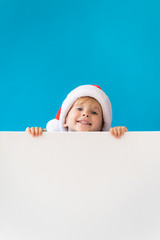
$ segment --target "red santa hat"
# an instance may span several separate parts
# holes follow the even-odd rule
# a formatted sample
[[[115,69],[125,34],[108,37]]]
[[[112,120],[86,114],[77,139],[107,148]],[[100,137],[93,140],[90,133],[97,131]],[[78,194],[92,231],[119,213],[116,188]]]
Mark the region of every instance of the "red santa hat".
[[[78,98],[87,96],[95,98],[100,104],[102,108],[103,113],[103,117],[104,123],[102,131],[109,131],[110,127],[111,127],[112,115],[112,110],[110,101],[108,97],[102,90],[98,85],[83,85],[76,88],[69,93],[66,98],[63,102],[61,107],[58,112],[55,119],[49,121],[46,126],[47,132],[62,131],[67,131],[67,128],[64,128],[65,120],[68,113],[68,112],[74,103]]]

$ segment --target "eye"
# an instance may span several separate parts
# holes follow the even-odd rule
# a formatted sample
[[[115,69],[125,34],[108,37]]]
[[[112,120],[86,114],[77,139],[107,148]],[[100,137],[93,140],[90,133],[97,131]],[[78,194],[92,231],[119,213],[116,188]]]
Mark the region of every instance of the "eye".
[[[97,112],[93,111],[90,112],[94,115],[97,115]]]
[[[78,111],[82,111],[82,108],[77,108]]]

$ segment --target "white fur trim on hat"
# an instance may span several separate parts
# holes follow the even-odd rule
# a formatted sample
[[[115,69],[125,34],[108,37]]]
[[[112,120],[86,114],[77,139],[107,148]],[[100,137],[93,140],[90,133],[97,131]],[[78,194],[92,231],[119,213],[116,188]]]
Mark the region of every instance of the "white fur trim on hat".
[[[50,120],[47,124],[46,127],[47,132],[51,132],[60,131],[59,120],[55,119]]]
[[[67,131],[67,128],[64,128],[65,120],[68,112],[72,106],[73,104],[78,98],[87,96],[95,98],[100,104],[102,108],[103,114],[104,125],[102,131],[109,131],[110,127],[111,127],[112,117],[112,110],[110,101],[107,95],[101,89],[96,86],[92,85],[83,85],[76,88],[69,93],[66,98],[63,102],[62,104],[60,116],[59,121],[58,120],[54,123],[56,123],[56,126],[53,126],[53,122],[54,120],[49,121],[46,128],[48,132],[53,131]]]

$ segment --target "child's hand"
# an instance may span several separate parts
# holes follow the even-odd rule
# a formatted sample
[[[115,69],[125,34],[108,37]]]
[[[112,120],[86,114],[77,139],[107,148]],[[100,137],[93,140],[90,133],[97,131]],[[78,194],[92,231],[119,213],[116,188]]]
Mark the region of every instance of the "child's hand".
[[[33,136],[33,137],[42,135],[42,132],[46,132],[46,129],[43,130],[40,126],[40,128],[38,127],[33,128],[35,127],[28,128],[30,127],[27,127],[26,129],[26,133],[27,132]]]
[[[110,134],[116,138],[121,138],[119,137],[123,136],[124,133],[128,131],[128,129],[127,128],[123,126],[122,128],[121,126],[119,127],[110,128]]]

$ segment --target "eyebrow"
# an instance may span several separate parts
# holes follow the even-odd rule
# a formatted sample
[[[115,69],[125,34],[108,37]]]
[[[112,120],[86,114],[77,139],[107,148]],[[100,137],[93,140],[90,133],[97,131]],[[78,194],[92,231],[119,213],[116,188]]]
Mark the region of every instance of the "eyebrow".
[[[101,112],[101,111],[100,107],[98,107],[94,105],[95,106],[90,107],[94,110],[97,110]],[[83,102],[81,103],[75,103],[75,107],[80,106],[80,108],[83,104]]]
[[[93,109],[100,111],[101,111],[100,108],[97,107],[93,107]]]

